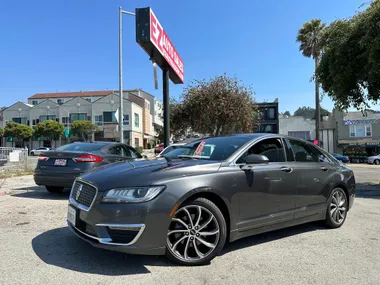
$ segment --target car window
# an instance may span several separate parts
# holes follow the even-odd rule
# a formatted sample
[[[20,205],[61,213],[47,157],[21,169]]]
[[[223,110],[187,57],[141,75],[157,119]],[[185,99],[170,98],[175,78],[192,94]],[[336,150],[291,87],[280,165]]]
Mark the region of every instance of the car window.
[[[247,151],[237,160],[237,163],[245,163],[245,159],[248,155],[253,154],[265,155],[269,160],[269,162],[285,162],[285,154],[283,144],[281,139],[279,138],[272,138],[268,139],[265,139],[255,144]]]
[[[135,158],[140,158],[142,157],[140,153],[139,153],[134,149],[130,147],[128,147],[128,149],[130,153],[130,157]]]
[[[128,157],[131,157],[131,153],[129,149],[128,149],[123,146],[119,145],[120,146],[115,146],[109,149],[109,153],[113,155]]]
[[[331,163],[331,159],[330,161],[329,157],[316,147],[312,146],[310,146],[312,149],[317,155],[319,159],[319,162],[330,163]]]
[[[173,146],[168,146],[167,148],[162,151],[161,155],[163,155],[169,152],[174,149]]]
[[[71,143],[57,148],[56,151],[79,151],[90,152],[97,151],[104,147],[107,144],[97,143]]]
[[[311,146],[303,142],[295,140],[289,139],[289,142],[292,148],[294,155],[295,161],[298,162],[319,162],[319,159],[317,153],[312,150]]]

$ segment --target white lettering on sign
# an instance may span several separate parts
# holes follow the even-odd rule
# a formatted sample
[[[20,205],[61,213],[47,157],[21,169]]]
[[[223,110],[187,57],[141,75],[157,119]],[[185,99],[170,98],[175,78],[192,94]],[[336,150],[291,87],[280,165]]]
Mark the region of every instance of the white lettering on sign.
[[[181,80],[183,84],[184,81],[184,67],[182,59],[181,59],[166,33],[163,29],[161,25],[158,21],[152,10],[150,10],[150,28],[151,26],[150,39],[151,41],[160,52],[161,54]]]

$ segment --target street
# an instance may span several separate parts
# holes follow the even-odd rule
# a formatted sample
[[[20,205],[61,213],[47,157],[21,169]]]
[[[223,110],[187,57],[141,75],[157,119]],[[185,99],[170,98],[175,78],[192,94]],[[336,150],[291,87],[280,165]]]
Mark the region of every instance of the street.
[[[0,181],[0,239],[2,243],[0,259],[0,284],[165,284],[339,284],[379,284],[380,276],[379,266],[380,262],[380,194],[379,179],[380,167],[361,165],[351,165],[355,172],[359,192],[352,209],[348,214],[347,220],[341,229],[330,230],[316,223],[308,224],[246,238],[227,245],[220,256],[213,260],[210,265],[199,267],[183,267],[174,265],[161,256],[134,256],[94,248],[71,233],[66,225],[66,218],[68,191],[61,195],[53,195],[42,188],[34,185],[32,176],[17,177]]]

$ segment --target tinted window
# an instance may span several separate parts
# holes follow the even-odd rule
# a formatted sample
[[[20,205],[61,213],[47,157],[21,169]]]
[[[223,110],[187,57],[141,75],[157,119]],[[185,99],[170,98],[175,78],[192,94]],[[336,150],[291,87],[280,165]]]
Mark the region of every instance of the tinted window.
[[[56,148],[56,151],[77,151],[92,152],[100,150],[101,148],[105,146],[105,144],[93,143],[71,143],[73,144],[69,144]]]
[[[132,158],[142,158],[142,157],[135,149],[128,147],[128,149]]]
[[[129,149],[127,149],[122,146],[117,146],[110,148],[109,151],[110,154],[120,156],[131,157],[131,153]]]
[[[327,155],[317,148],[313,146],[310,146],[312,149],[317,155],[319,159],[319,162],[330,163],[331,161],[328,157]]]
[[[309,145],[303,142],[289,139],[289,142],[292,148],[296,162],[318,162],[319,160],[318,156],[312,149]]]
[[[235,136],[231,137],[222,137],[208,138],[203,140],[199,140],[186,145],[185,147],[174,150],[169,153],[171,157],[172,152],[184,152],[178,156],[183,157],[201,159],[213,160],[220,161],[225,160],[231,156],[235,152],[246,143],[252,139],[252,137],[246,136]]]
[[[245,163],[245,159],[248,155],[253,154],[265,155],[269,160],[269,162],[285,162],[285,155],[283,145],[281,139],[277,138],[273,138],[269,139],[265,139],[255,144],[246,152],[238,159],[237,163]]]

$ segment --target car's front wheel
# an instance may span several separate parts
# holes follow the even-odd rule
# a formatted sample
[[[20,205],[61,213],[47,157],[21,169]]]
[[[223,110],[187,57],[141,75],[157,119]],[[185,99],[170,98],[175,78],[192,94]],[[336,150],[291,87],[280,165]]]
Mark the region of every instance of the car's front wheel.
[[[168,258],[177,263],[184,265],[201,265],[208,264],[222,249],[225,243],[227,235],[227,226],[223,215],[219,208],[214,203],[207,199],[203,198],[199,198],[185,204],[178,209],[173,216],[168,230],[166,242],[167,252],[166,254]]]
[[[54,186],[45,186],[45,187],[48,192],[55,193],[61,193],[64,189],[64,187]]]
[[[380,160],[376,159],[375,161],[374,159],[374,164],[376,165],[380,165]]]
[[[332,192],[328,201],[328,205],[325,222],[328,227],[333,228],[338,228],[342,226],[346,219],[348,208],[348,199],[346,194],[343,189],[339,188],[335,188]]]

